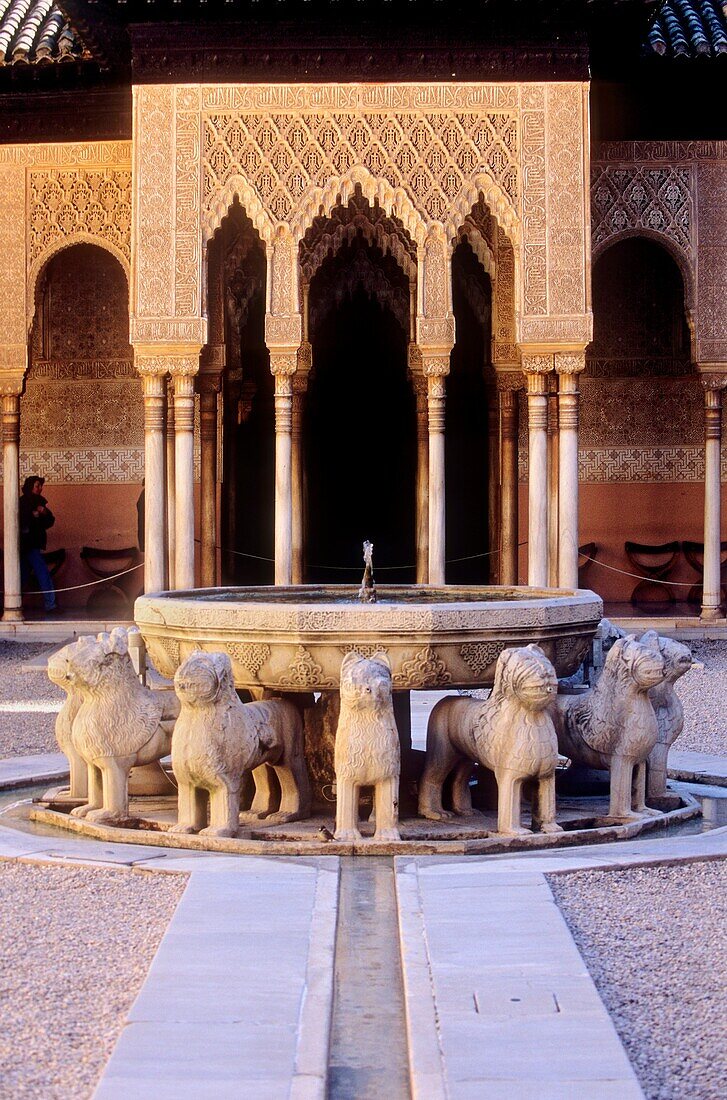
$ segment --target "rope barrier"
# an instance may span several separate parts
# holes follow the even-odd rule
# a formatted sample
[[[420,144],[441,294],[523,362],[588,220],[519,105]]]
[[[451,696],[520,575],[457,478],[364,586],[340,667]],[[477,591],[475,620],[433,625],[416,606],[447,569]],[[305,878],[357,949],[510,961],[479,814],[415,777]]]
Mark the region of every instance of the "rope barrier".
[[[234,550],[216,545],[215,550],[232,555],[273,564],[276,559]],[[503,553],[500,549],[446,560],[445,564],[453,564],[485,558]],[[359,573],[361,569],[359,565],[345,566],[338,566],[314,564],[310,564],[308,568],[317,570]],[[415,570],[416,564],[405,564],[407,565],[383,566],[376,566],[375,572]],[[527,545],[527,540],[518,544],[518,548]],[[195,539],[195,543],[200,543],[201,539]]]
[[[89,587],[100,584],[105,584],[144,567],[144,561],[136,565],[120,572],[92,581],[77,585],[58,588],[53,588],[49,590],[34,589],[29,591],[23,591],[18,595],[25,596],[42,595],[47,594],[73,591]]]
[[[591,561],[605,569],[617,573],[642,581],[654,584],[660,584],[666,586],[684,587],[691,588],[698,582],[682,582],[668,581],[637,574],[614,567],[602,562],[591,556],[585,556],[587,561]]]

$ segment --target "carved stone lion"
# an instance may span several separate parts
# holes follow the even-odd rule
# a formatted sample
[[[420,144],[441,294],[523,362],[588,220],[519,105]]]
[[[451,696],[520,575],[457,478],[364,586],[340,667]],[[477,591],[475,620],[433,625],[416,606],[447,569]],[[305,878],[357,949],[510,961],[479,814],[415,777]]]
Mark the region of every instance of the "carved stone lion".
[[[257,787],[252,812],[270,825],[298,820],[310,814],[310,789],[303,748],[303,724],[299,711],[291,702],[279,699],[242,704],[235,691],[230,658],[226,653],[195,652],[184,661],[175,674],[175,690],[182,706],[172,742],[172,765],[179,788],[178,822],[171,831],[186,833],[199,831],[212,836],[236,836],[239,827],[240,795],[245,773],[252,772]],[[272,808],[273,791],[268,781],[267,766],[275,771],[282,792],[277,813]],[[207,797],[209,801],[209,826],[207,822]]]
[[[655,640],[646,645],[630,635],[615,642],[609,651],[596,687],[583,694],[574,696],[559,695],[552,710],[560,751],[574,762],[611,770],[609,818],[615,822],[627,822],[651,813],[645,806],[645,761],[658,741],[658,726],[650,695],[651,690],[664,681],[667,673],[664,659]]]
[[[487,700],[450,696],[437,703],[430,716],[427,733],[426,764],[419,788],[419,814],[434,820],[444,820],[454,816],[442,807],[442,791],[447,777],[452,773],[452,801],[454,814],[465,816],[473,814],[469,783],[473,761],[495,772],[498,789],[498,833],[512,836],[531,832],[520,824],[521,790],[524,780],[537,780],[537,794],[533,801],[533,825],[544,832],[561,832],[555,820],[555,769],[558,757],[556,735],[548,709],[556,695],[557,681],[554,667],[539,647],[532,643],[526,647],[506,649],[498,658],[493,689]]]
[[[71,811],[76,816],[84,816],[91,821],[118,821],[128,817],[128,777],[131,768],[157,761],[169,752],[174,721],[178,710],[177,700],[165,692],[155,692],[141,686],[128,653],[128,631],[119,626],[110,633],[81,637],[49,659],[49,677],[68,692],[78,692],[82,700],[72,724],[72,742],[77,752],[87,765],[88,785],[88,803]]]
[[[657,645],[666,666],[666,677],[664,681],[651,689],[649,694],[655,713],[658,733],[656,743],[648,756],[647,765],[647,799],[660,798],[666,794],[668,754],[673,743],[682,732],[684,723],[683,706],[674,688],[675,682],[692,668],[694,662],[689,648],[673,639],[657,635],[655,631],[649,631],[641,637],[640,641],[651,646]]]
[[[73,723],[83,702],[83,697],[78,689],[72,684],[64,680],[65,662],[56,660],[68,647],[60,651],[48,661],[48,677],[65,691],[66,697],[56,719],[55,732],[57,743],[69,762],[70,779],[69,794],[74,799],[86,799],[88,795],[88,786],[87,765],[76,748],[73,739]]]
[[[351,651],[343,658],[340,673],[340,712],[336,735],[334,760],[337,786],[336,839],[350,841],[362,839],[358,824],[359,796],[362,787],[373,787],[375,792],[375,840],[399,840],[398,821],[398,795],[400,764],[400,743],[393,710],[391,666],[387,655],[381,651],[369,659]]]

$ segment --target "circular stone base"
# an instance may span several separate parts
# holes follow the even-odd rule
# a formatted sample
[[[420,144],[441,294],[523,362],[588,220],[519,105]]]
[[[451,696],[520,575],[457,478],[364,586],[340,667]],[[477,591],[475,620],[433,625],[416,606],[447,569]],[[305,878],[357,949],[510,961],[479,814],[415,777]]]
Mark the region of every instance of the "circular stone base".
[[[485,812],[469,818],[455,818],[446,822],[432,822],[419,817],[405,817],[400,823],[401,840],[397,841],[378,841],[373,837],[374,825],[361,823],[362,839],[351,844],[324,839],[319,833],[323,828],[332,833],[335,826],[332,815],[319,815],[303,821],[265,828],[264,821],[241,824],[237,838],[223,838],[168,832],[176,817],[176,799],[166,798],[131,799],[130,818],[119,825],[91,823],[82,818],[73,817],[56,803],[46,809],[35,803],[27,812],[31,820],[101,841],[180,849],[251,855],[353,855],[490,854],[591,844],[630,839],[645,831],[672,825],[700,815],[701,811],[698,801],[685,794],[681,808],[624,824],[612,824],[607,820],[608,800],[600,797],[561,799],[558,808],[558,822],[564,830],[556,834],[533,833],[510,838],[496,834],[496,814]]]

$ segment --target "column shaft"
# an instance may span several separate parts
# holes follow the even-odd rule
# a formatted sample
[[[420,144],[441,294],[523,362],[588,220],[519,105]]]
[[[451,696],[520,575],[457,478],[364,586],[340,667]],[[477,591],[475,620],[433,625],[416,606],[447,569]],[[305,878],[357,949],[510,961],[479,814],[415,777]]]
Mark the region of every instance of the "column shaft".
[[[291,522],[292,584],[302,584],[304,579],[304,500],[302,446],[302,425],[304,393],[295,391],[292,396],[291,417],[291,505],[292,509]]]
[[[165,564],[165,445],[166,373],[142,373],[144,404],[145,434],[145,557],[144,580],[145,593],[164,590],[166,573]]]
[[[547,436],[547,376],[542,373],[527,373],[528,392],[529,446],[529,514],[528,537],[528,584],[537,587],[548,586],[548,495]]]
[[[194,501],[194,373],[178,373],[173,375],[174,387],[175,427],[175,589],[192,589],[195,584],[195,559],[194,546],[195,526]]]
[[[433,585],[445,585],[445,396],[445,378],[441,376],[428,376],[428,424],[429,476],[429,583]]]
[[[501,554],[500,583],[504,585],[516,585],[518,581],[518,482],[518,390],[499,390],[501,447],[501,482],[500,497],[501,519]]]
[[[275,423],[276,445],[275,487],[275,585],[290,585],[292,581],[292,379],[290,375],[279,373],[275,375]]]
[[[500,546],[500,475],[499,452],[500,447],[499,406],[497,392],[494,387],[488,387],[487,393],[488,409],[488,474],[487,519],[488,534],[487,543],[488,556],[485,561],[489,583],[494,584],[499,583],[501,563],[498,551]]]
[[[548,397],[548,500],[549,504],[548,521],[548,549],[549,561],[548,582],[551,587],[558,587],[559,549],[559,476],[558,393],[558,378],[554,375],[549,375],[550,386]]]
[[[427,387],[426,379],[420,375],[414,379],[417,425],[417,464],[416,487],[416,581],[419,585],[428,583],[429,575],[429,441]]]
[[[217,395],[219,383],[215,377],[207,378],[200,379],[200,580],[202,587],[214,587],[217,582],[216,570],[217,548]]]
[[[173,384],[170,379],[166,392],[167,399],[166,412],[166,481],[167,509],[166,528],[167,586],[170,590],[175,588],[175,558],[176,554],[175,521],[176,508],[175,499],[175,432],[174,393]]]
[[[19,512],[19,454],[20,394],[5,394],[2,398],[3,483],[4,539],[4,600],[3,621],[21,621],[23,617],[21,588]]]
[[[559,373],[558,411],[559,423],[559,475],[558,498],[559,503],[558,544],[558,583],[561,588],[574,589],[578,587],[579,502],[578,456],[579,430],[579,397],[577,373]]]
[[[721,444],[722,390],[720,386],[712,386],[707,383],[705,390],[705,462],[703,588],[701,618],[708,620],[719,618],[721,614]]]

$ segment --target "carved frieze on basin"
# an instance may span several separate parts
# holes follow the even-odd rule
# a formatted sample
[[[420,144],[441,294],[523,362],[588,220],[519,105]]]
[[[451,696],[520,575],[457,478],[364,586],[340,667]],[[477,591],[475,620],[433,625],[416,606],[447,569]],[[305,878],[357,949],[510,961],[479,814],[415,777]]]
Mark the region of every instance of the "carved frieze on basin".
[[[585,656],[603,612],[600,598],[588,590],[489,587],[378,586],[378,602],[364,605],[357,600],[357,589],[349,586],[293,586],[194,590],[144,595],[136,601],[135,617],[156,667],[169,678],[192,650],[225,651],[230,657],[237,688],[303,692],[337,690],[342,657],[353,650],[368,658],[381,649],[389,656],[394,690],[462,688],[492,684],[496,661],[504,648],[538,643],[561,676],[571,675]]]

